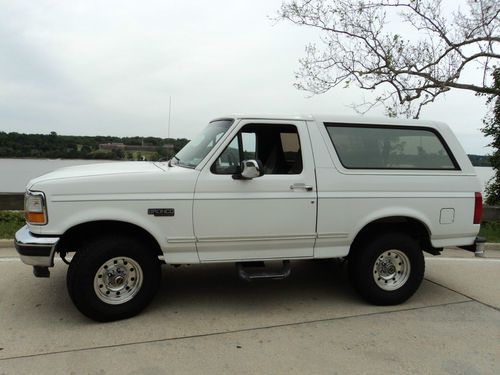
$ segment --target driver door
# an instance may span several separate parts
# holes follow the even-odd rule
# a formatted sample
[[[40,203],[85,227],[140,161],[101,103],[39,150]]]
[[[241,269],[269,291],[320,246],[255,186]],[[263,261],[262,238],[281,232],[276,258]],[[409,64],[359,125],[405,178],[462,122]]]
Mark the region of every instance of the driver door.
[[[203,168],[198,179],[195,191],[193,213],[195,233],[198,253],[201,261],[225,261],[304,258],[312,257],[316,234],[316,214],[317,198],[312,151],[305,121],[265,121],[242,121],[225,143]],[[250,159],[259,160],[263,166],[264,175],[250,180],[241,179],[241,161]]]

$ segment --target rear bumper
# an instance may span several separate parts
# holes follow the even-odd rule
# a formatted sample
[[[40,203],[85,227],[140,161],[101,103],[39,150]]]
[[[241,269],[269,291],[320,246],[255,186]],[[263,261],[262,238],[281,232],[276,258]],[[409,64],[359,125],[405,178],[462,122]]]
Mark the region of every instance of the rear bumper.
[[[59,237],[36,236],[30,232],[27,226],[24,226],[15,233],[15,247],[23,263],[34,266],[45,267],[52,267],[54,264],[54,257],[56,244],[59,240]]]
[[[465,246],[459,246],[459,248],[469,251],[474,253],[476,257],[485,257],[485,249],[486,239],[483,237],[476,237],[474,244]]]

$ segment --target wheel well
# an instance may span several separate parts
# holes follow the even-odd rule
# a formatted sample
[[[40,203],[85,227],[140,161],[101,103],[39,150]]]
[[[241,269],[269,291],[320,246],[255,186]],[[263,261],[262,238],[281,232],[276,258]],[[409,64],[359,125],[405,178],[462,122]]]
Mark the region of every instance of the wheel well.
[[[157,241],[149,232],[138,226],[130,223],[118,221],[96,221],[79,224],[67,230],[58,242],[56,251],[61,252],[76,252],[82,244],[90,238],[94,238],[102,235],[117,234],[125,234],[129,236],[133,236],[139,238],[157,255],[163,255],[160,247]]]
[[[438,255],[441,250],[433,247],[430,241],[430,232],[426,225],[417,219],[401,216],[393,216],[379,219],[368,224],[359,231],[351,245],[351,250],[356,250],[364,242],[383,233],[392,232],[404,233],[417,240],[423,251]]]

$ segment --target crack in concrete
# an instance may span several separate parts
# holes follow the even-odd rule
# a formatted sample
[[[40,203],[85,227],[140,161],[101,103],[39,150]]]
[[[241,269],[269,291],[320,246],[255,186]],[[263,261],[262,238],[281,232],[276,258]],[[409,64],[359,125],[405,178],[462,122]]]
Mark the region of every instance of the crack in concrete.
[[[431,283],[446,289],[462,296],[488,307],[500,312],[500,308],[496,307],[465,294],[454,289],[446,286],[430,279],[426,278],[425,279],[425,280]]]
[[[427,309],[446,306],[454,305],[477,302],[482,303],[464,295],[462,293],[456,292],[458,294],[468,298],[468,300],[451,302],[442,304],[408,308],[354,315],[349,315],[338,317],[320,319],[298,322],[278,324],[266,326],[246,328],[242,329],[191,335],[175,337],[150,340],[124,343],[120,344],[63,350],[50,352],[0,358],[0,362],[9,360],[29,358],[86,351],[124,347],[136,345],[174,341],[188,339],[210,337],[262,330],[287,327],[325,322],[329,322],[354,318],[358,318],[403,312]],[[431,283],[437,284],[429,280]],[[445,287],[443,288],[450,289]]]

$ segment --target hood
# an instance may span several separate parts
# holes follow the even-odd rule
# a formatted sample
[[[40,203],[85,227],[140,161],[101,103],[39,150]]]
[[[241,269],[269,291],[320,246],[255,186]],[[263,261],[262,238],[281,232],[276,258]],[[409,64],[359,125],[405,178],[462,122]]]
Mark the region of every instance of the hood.
[[[28,189],[44,192],[48,200],[55,199],[143,199],[151,194],[155,196],[174,193],[187,194],[191,198],[199,172],[195,170],[176,166],[169,167],[168,164],[145,162],[118,162],[116,163],[108,163],[87,165],[63,168],[36,178],[28,183]]]
[[[107,176],[125,174],[136,174],[156,172],[162,172],[163,170],[151,162],[116,162],[114,163],[103,163],[82,165],[62,168],[38,177],[30,181],[28,185],[28,189],[35,184],[51,180],[68,179],[87,177]]]

